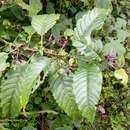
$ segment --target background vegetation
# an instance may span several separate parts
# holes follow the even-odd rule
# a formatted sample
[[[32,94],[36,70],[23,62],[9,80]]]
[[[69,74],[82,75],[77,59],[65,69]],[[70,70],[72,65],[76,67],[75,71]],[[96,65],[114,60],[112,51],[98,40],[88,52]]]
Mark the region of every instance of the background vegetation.
[[[130,130],[130,76],[130,0],[40,0],[0,0],[0,84],[0,130]],[[85,91],[84,86],[85,82],[87,85],[87,92]],[[72,86],[73,86],[74,93],[72,96]],[[78,93],[79,91],[83,93]]]

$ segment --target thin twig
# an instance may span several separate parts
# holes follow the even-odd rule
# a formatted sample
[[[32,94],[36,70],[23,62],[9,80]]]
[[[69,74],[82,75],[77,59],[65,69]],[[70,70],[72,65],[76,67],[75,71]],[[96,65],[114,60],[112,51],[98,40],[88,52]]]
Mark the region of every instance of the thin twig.
[[[0,123],[11,122],[27,122],[27,119],[0,119]]]
[[[51,110],[44,110],[42,111],[29,112],[22,112],[19,114],[24,115],[30,115],[39,114],[43,114],[47,113],[57,115],[58,113],[58,112]]]
[[[40,51],[37,49],[27,47],[26,45],[22,43],[18,44],[18,46],[15,45],[17,44],[14,44],[5,40],[1,38],[0,37],[0,42],[7,45],[18,49],[21,48],[25,51],[38,52]],[[74,57],[69,54],[66,55],[58,54],[58,52],[54,50],[45,48],[43,50],[43,54],[50,55],[48,56],[53,56],[59,58],[69,58]]]
[[[0,39],[0,43],[8,45],[12,44],[11,43],[1,38]]]

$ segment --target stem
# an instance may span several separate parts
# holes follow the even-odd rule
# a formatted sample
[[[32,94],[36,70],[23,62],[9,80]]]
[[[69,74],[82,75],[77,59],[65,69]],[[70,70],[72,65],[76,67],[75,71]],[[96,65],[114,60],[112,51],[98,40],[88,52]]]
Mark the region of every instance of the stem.
[[[30,46],[30,43],[32,36],[33,35],[29,35],[28,40],[28,46]]]
[[[40,114],[41,121],[40,124],[41,130],[45,130],[46,129],[45,126],[44,118],[44,114],[42,114],[44,113]]]
[[[26,111],[19,113],[22,115],[26,114],[27,115],[42,114],[47,113],[48,113],[56,115],[59,114],[55,111],[51,110],[45,110],[41,111],[31,112],[24,112]]]
[[[27,122],[27,120],[25,119],[3,119],[1,120],[0,118],[0,123],[13,122]]]
[[[37,52],[40,51],[34,48],[30,48],[25,45],[26,44],[20,43],[18,45],[14,44],[11,42],[9,42],[1,38],[0,39],[0,43],[4,44],[8,46],[13,47],[16,49],[19,49],[20,48],[24,50],[25,51],[33,52]],[[59,55],[57,51],[45,48],[42,47],[43,48],[41,48],[43,52],[47,55],[59,58],[63,59],[61,58],[73,58],[73,56],[69,54],[65,56],[65,55],[60,54]],[[42,35],[41,40],[41,47],[43,45],[43,39],[42,41],[43,37]]]
[[[13,44],[9,42],[8,42],[5,40],[1,38],[0,39],[0,43],[2,43],[8,45]]]
[[[43,46],[43,35],[41,35],[41,49]]]

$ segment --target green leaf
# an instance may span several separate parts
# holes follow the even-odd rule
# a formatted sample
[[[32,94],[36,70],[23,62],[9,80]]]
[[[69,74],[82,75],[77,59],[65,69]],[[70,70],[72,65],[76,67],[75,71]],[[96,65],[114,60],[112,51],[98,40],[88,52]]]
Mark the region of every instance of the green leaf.
[[[129,33],[125,30],[117,30],[117,37],[119,42],[123,42],[126,43],[124,42],[129,35]]]
[[[24,31],[30,35],[33,35],[35,32],[34,28],[31,26],[23,26],[22,29],[23,27]]]
[[[85,16],[87,12],[85,11],[80,11],[76,14],[75,19],[77,21],[83,17],[84,14]]]
[[[60,16],[59,14],[47,14],[49,15],[46,14],[44,15],[38,15],[33,17],[32,20],[32,25],[35,30],[38,34],[43,35],[47,33],[56,23],[57,19],[58,20]]]
[[[89,64],[85,66],[84,67],[79,69],[75,74],[73,80],[73,91],[76,99],[76,103],[78,104],[79,109],[81,112],[83,117],[87,118],[88,121],[93,122],[95,115],[96,109],[96,105],[98,102],[100,96],[102,85],[102,74],[98,67],[94,64]]]
[[[118,17],[115,24],[115,29],[117,30],[126,29],[127,23],[127,21],[125,19],[121,18]]]
[[[75,41],[75,46],[80,53],[81,51],[81,56],[79,56],[79,60],[82,56],[83,58],[86,62],[89,62],[97,58],[98,56],[96,52],[89,46],[85,45],[82,43],[77,41],[76,43]]]
[[[40,0],[29,0],[29,5],[27,4],[22,0],[15,0],[16,4],[17,4],[23,8],[24,9],[28,11],[29,11],[29,16],[31,16],[31,17],[35,15],[37,15],[37,14],[42,8],[42,4]]]
[[[53,3],[49,1],[48,2],[46,8],[46,13],[48,14],[55,13],[55,10],[54,3]]]
[[[1,123],[0,125],[0,130],[9,130],[11,129],[5,128]]]
[[[105,45],[103,51],[104,54],[107,55],[112,51],[116,52],[119,57],[124,55],[126,51],[126,50],[122,44],[120,44],[120,41],[116,40],[111,40],[111,42]]]
[[[29,0],[29,16],[33,17],[31,16],[37,15],[38,12],[42,9],[42,5],[40,0]]]
[[[29,97],[33,89],[35,89],[36,83],[38,79],[38,77],[40,73],[42,70],[46,72],[44,73],[47,73],[46,70],[48,67],[50,63],[50,60],[48,58],[44,57],[45,58],[42,58],[38,60],[33,62],[33,63],[24,67],[22,71],[23,71],[23,75],[21,74],[22,77],[21,84],[19,80],[19,82],[21,85],[22,88],[20,98],[20,103],[22,108],[25,108],[27,103],[29,99]],[[28,80],[26,78],[27,76]],[[24,83],[25,82],[27,83]]]
[[[4,11],[16,5],[13,3],[9,4],[5,4],[7,5],[3,4],[2,5],[0,8],[0,12]]]
[[[96,59],[94,58],[98,59],[98,57],[96,53],[94,52],[87,53],[88,55],[83,56],[85,55],[79,55],[78,58],[78,62],[77,60],[78,64],[79,69],[80,67],[84,67],[85,64],[90,63],[94,60]]]
[[[126,56],[124,57],[129,60],[130,60],[130,52],[127,52]]]
[[[26,127],[22,128],[22,130],[38,130],[36,128],[30,127]]]
[[[3,70],[4,71],[8,65],[8,63],[6,63],[7,57],[8,59],[8,54],[4,52],[1,52],[0,55],[0,77]]]
[[[73,129],[72,126],[63,126],[65,127],[61,127],[54,129],[57,130],[72,130]]]
[[[56,24],[52,29],[51,31],[53,36],[56,37],[60,37],[60,35],[64,32],[67,27],[73,28],[72,27],[72,21],[73,20],[69,19],[63,15],[62,14],[59,20]]]
[[[24,21],[24,16],[22,14],[22,9],[18,6],[16,5],[10,8],[10,9],[14,16],[18,19],[22,21],[23,19]]]
[[[53,80],[51,82],[51,90],[53,95],[55,99],[59,105],[68,115],[74,119],[78,119],[80,118],[80,114],[76,103],[75,104],[75,99],[74,97],[72,84],[73,82],[72,76],[62,75],[58,76],[57,78],[53,78]]]
[[[111,7],[111,0],[95,0],[96,7],[99,8],[106,8],[107,9]]]
[[[121,18],[117,18],[117,21],[116,21],[114,29],[116,30],[117,34],[117,39],[119,42],[123,42],[126,43],[124,42],[129,35],[130,34],[127,29],[126,26],[127,28],[127,21],[126,20]]]
[[[95,40],[91,37],[91,33],[95,30],[97,30],[101,28],[104,23],[105,20],[108,12],[106,11],[108,10],[102,9],[94,8],[96,9],[91,10],[93,11],[89,11],[84,15],[83,16],[83,17],[79,19],[76,25],[76,28],[74,30],[74,34],[75,32],[74,37],[73,46],[75,46],[81,54],[91,57],[92,55],[92,57],[97,58],[97,52],[102,50],[102,42],[99,40]],[[91,56],[90,55],[91,53]]]
[[[22,0],[15,0],[15,3],[22,7],[23,9],[28,10],[29,10],[29,5],[27,4]]]
[[[123,69],[118,69],[120,70],[116,70],[114,73],[114,76],[118,79],[120,79],[122,84],[127,85],[128,81],[128,76],[125,70]]]
[[[91,33],[95,30],[97,30],[101,28],[104,23],[104,22],[106,18],[107,11],[104,9],[100,9],[96,8],[91,11],[88,11],[86,15],[82,15],[84,16],[80,19],[78,21],[76,25],[76,28],[74,29],[76,37],[76,39],[82,41],[83,36],[87,42],[86,44],[91,44],[91,40],[90,36],[91,38]]]
[[[4,79],[3,80],[0,87],[1,91],[0,95],[1,99],[2,111],[3,116],[9,116],[14,117],[18,115],[22,107],[23,108],[25,109],[26,103],[27,105],[28,100],[33,88],[35,87],[37,79],[38,79],[39,75],[40,74],[42,70],[46,69],[49,63],[49,59],[44,57],[38,60],[33,62],[33,63],[22,65],[24,66],[19,66],[15,69],[10,71],[7,75],[7,80],[6,78]]]
[[[8,73],[7,79],[3,80],[0,87],[1,91],[0,95],[1,99],[2,115],[5,116],[10,115],[14,117],[19,113],[20,109],[20,89],[19,85],[20,86],[18,81],[20,76],[20,68],[17,69]]]
[[[73,30],[68,28],[67,28],[64,33],[64,36],[67,37],[69,36],[70,37],[74,34]]]

